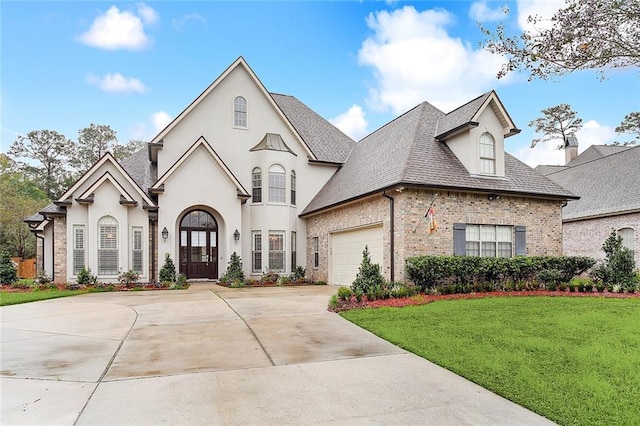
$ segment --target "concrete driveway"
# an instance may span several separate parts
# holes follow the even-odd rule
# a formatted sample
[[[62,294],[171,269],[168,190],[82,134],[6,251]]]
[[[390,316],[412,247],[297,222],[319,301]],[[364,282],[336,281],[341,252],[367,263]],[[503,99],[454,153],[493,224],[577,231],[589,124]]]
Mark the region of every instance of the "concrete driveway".
[[[287,288],[229,289],[211,284],[193,284],[189,290],[91,294],[0,308],[2,352],[0,370],[0,424],[7,425],[112,425],[359,424],[516,425],[551,424],[547,420],[395,346],[326,311],[327,301],[337,288],[329,286]]]

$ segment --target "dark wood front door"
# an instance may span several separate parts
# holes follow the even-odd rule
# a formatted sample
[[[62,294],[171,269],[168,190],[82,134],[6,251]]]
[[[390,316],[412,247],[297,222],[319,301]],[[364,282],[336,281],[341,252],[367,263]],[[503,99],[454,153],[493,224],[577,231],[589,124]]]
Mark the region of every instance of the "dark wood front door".
[[[195,210],[186,214],[181,221],[180,228],[180,273],[185,274],[189,278],[210,278],[214,279],[218,277],[218,232],[217,223],[212,215],[207,212],[200,210]]]

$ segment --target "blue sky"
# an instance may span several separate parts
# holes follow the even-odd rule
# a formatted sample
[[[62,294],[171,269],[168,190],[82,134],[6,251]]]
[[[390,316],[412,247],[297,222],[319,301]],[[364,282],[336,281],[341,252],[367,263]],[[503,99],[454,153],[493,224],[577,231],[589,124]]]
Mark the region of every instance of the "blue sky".
[[[610,70],[605,81],[600,81],[595,71],[579,72],[549,81],[528,82],[525,74],[514,74],[500,81],[494,77],[503,59],[480,50],[478,43],[483,39],[476,20],[504,19],[499,2],[479,1],[359,2],[343,1],[327,2],[50,2],[4,1],[0,4],[1,50],[1,128],[0,151],[6,151],[19,134],[42,129],[55,130],[76,141],[78,130],[92,123],[111,125],[122,144],[134,138],[147,140],[178,114],[239,56],[243,56],[270,92],[293,95],[358,140],[425,99],[446,112],[494,88],[522,133],[507,140],[505,149],[530,165],[563,163],[564,154],[550,144],[527,148],[535,134],[526,124],[540,115],[540,109],[568,102],[586,123],[578,136],[582,150],[594,143],[610,143],[617,139],[613,130],[627,113],[640,110],[640,83],[638,69]],[[562,5],[562,0],[532,1],[512,1],[507,26],[516,31],[529,13],[548,14]]]

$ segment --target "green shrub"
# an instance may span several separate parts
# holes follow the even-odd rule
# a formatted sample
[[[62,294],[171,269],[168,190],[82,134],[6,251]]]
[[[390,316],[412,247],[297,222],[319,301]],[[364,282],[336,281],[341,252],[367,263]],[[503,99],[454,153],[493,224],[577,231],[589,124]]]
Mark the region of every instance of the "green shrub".
[[[595,281],[605,285],[612,291],[615,286],[619,286],[621,290],[630,292],[635,291],[639,281],[635,271],[635,263],[631,251],[622,245],[622,238],[613,230],[603,244],[602,248],[606,256],[605,260],[592,269],[591,276]]]
[[[186,285],[187,277],[184,273],[180,273],[177,277],[177,282],[180,286],[184,286]]]
[[[91,274],[91,270],[89,269],[84,268],[78,273],[77,278],[76,282],[80,285],[95,285],[97,282],[97,278],[96,276]]]
[[[566,282],[562,279],[563,275],[561,270],[553,268],[539,270],[537,274],[537,278],[541,281],[547,290],[554,291],[560,282]]]
[[[132,284],[138,283],[137,282],[139,278],[139,274],[131,270],[125,272],[121,272],[118,276],[118,281],[122,284],[129,286]]]
[[[4,249],[0,255],[0,284],[14,284],[17,280],[17,270],[15,265],[11,260],[9,253]]]
[[[240,279],[236,279],[232,281],[230,285],[231,288],[241,288],[245,287],[245,283],[244,280]]]
[[[330,310],[336,310],[338,307],[338,298],[336,294],[335,294],[330,297],[328,306]]]
[[[291,281],[300,281],[305,279],[306,275],[306,270],[304,267],[297,265],[290,276]]]
[[[380,265],[371,263],[371,258],[367,245],[362,253],[363,253],[362,259],[356,279],[352,282],[351,289],[354,291],[360,291],[365,294],[380,294],[384,283],[384,279],[380,271]]]
[[[175,265],[169,254],[170,253],[165,253],[165,258],[164,263],[160,270],[159,277],[160,281],[164,283],[165,282],[169,282],[174,283],[176,280],[176,270]]]
[[[244,281],[244,273],[242,268],[242,264],[240,256],[234,251],[231,256],[228,265],[227,269],[221,280],[224,282],[233,282],[237,280]]]
[[[268,271],[263,273],[260,280],[264,282],[277,283],[280,277],[280,275],[276,272],[270,271]]]
[[[351,289],[347,287],[339,287],[336,295],[339,300],[348,300],[352,297],[353,293]]]

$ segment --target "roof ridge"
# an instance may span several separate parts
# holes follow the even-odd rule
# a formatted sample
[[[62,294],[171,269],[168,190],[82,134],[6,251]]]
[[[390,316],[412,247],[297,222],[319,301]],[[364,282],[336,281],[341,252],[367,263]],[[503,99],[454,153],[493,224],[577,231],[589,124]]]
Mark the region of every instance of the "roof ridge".
[[[425,104],[427,104],[431,105],[431,106],[444,114],[444,112],[443,112],[436,107],[432,105],[428,102],[427,101],[423,101],[412,108],[408,110],[402,114],[396,117],[392,120],[386,123],[370,133],[358,141],[358,143],[362,142],[363,141],[379,131],[395,122],[406,115],[420,107]]]
[[[575,166],[570,166],[571,162],[565,165],[565,169],[552,172],[547,175],[549,175],[562,172],[567,170],[576,168],[580,167],[584,165],[590,164],[596,161],[607,159],[616,155],[622,154],[629,151],[633,149],[640,148],[640,144],[636,146],[630,147],[628,149],[624,149],[617,152],[583,162],[579,164],[573,165]],[[605,145],[590,145],[593,146],[607,146]]]
[[[400,174],[400,180],[406,180],[406,174],[409,167],[410,159],[413,158],[413,154],[416,149],[417,141],[417,136],[422,124],[424,116],[426,112],[425,109],[428,102],[424,102],[419,105],[422,109],[422,110],[419,116],[419,119],[415,126],[413,136],[411,142],[410,147],[404,161],[403,168]]]
[[[447,115],[448,115],[468,105],[485,96],[491,95],[490,94],[494,91],[492,90],[488,92],[486,92],[472,99],[465,103],[450,111],[446,113],[444,114]]]

